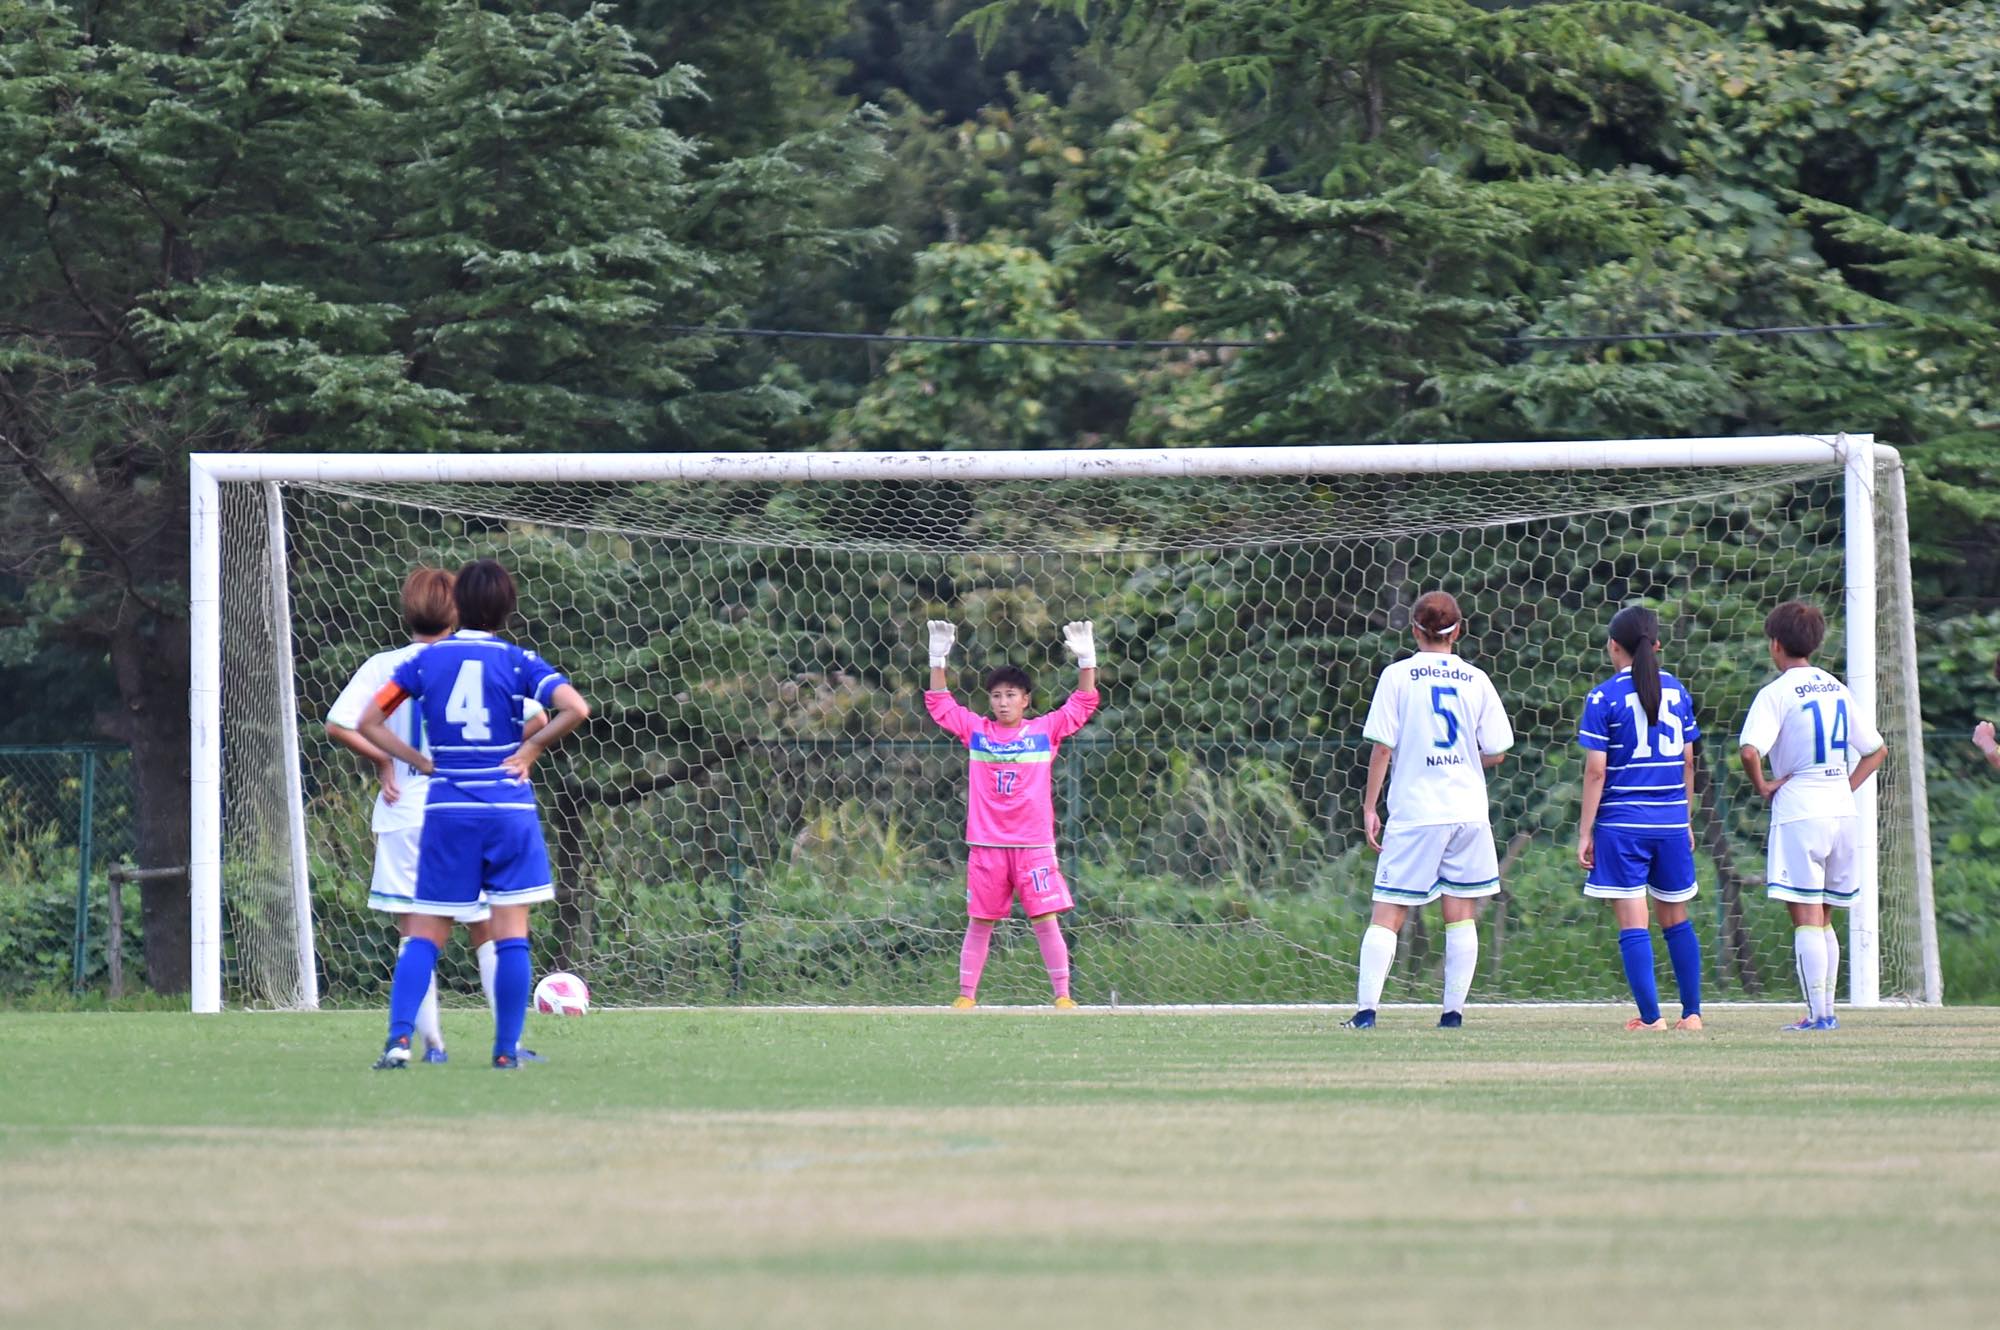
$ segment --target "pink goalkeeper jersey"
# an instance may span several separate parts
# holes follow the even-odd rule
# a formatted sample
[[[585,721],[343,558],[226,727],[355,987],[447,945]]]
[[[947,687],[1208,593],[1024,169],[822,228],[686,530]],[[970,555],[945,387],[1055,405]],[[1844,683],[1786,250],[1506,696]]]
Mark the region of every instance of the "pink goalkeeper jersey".
[[[1027,720],[1010,732],[959,704],[948,691],[926,691],[925,705],[935,722],[965,743],[969,751],[967,841],[970,845],[1011,848],[1055,846],[1055,831],[1052,798],[1052,763],[1061,742],[1082,728],[1098,708],[1098,692],[1074,691],[1059,710]]]

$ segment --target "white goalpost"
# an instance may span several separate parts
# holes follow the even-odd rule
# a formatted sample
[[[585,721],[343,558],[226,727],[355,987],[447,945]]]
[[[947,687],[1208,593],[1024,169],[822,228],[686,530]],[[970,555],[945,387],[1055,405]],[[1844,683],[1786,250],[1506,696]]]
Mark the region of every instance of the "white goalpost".
[[[1465,653],[1493,675],[1525,741],[1493,787],[1506,893],[1485,916],[1479,998],[1609,999],[1604,911],[1584,908],[1574,879],[1575,703],[1604,668],[1602,629],[1619,602],[1641,599],[1662,609],[1668,664],[1693,687],[1707,739],[1699,824],[1704,944],[1719,997],[1792,1000],[1776,958],[1782,912],[1763,899],[1761,807],[1731,774],[1743,705],[1767,675],[1761,616],[1781,598],[1812,598],[1837,622],[1824,654],[1892,744],[1888,767],[1859,792],[1865,883],[1847,924],[1850,1002],[1940,1002],[1901,458],[1865,434],[1760,438],[964,453],[394,455],[204,454],[191,457],[191,863],[193,1011],[378,1002],[394,933],[366,911],[368,787],[318,733],[331,695],[365,656],[399,643],[395,589],[410,565],[498,556],[523,580],[521,638],[575,676],[600,716],[537,774],[561,895],[537,935],[538,959],[581,970],[611,1003],[902,1004],[948,999],[961,903],[963,763],[921,715],[921,622],[943,616],[964,624],[967,668],[1027,661],[1043,708],[1067,690],[1053,624],[1090,617],[1105,644],[1105,712],[1063,750],[1055,777],[1065,865],[1079,896],[1074,954],[1081,999],[1171,1003],[1345,1000],[1370,872],[1359,832],[1359,712],[1377,669],[1404,651],[1409,602],[1435,584],[1459,593],[1471,625]],[[1437,959],[1419,927],[1392,981],[1392,999],[1435,988]],[[1003,937],[988,984],[1010,993],[1009,953],[1033,950]]]

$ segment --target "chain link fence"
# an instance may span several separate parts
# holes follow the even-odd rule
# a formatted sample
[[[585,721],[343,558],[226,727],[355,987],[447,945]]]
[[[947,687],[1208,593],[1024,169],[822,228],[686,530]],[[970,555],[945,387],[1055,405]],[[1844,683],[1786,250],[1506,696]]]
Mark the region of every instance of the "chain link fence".
[[[137,897],[113,899],[110,871],[131,855],[136,833],[136,799],[130,755],[123,747],[89,744],[0,747],[0,1000],[49,991],[119,990],[122,975],[136,973],[143,952]]]

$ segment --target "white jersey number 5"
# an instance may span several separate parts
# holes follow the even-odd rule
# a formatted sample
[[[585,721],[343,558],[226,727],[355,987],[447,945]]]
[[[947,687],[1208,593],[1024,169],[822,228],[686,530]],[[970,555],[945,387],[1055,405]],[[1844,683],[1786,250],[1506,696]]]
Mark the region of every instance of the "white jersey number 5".
[[[462,663],[447,700],[445,716],[448,721],[460,727],[462,736],[466,741],[479,741],[491,738],[490,718],[484,695],[482,662],[474,660]]]

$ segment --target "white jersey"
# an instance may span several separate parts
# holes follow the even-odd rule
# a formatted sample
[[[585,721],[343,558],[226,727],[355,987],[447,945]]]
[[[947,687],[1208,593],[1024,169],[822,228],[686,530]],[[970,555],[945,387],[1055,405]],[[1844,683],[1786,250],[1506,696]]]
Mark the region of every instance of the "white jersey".
[[[335,700],[327,716],[327,724],[357,732],[365,706],[389,682],[396,668],[425,647],[423,643],[412,643],[407,646],[375,654],[363,663]],[[393,805],[378,791],[370,828],[378,833],[422,826],[429,779],[398,759],[394,764],[394,775],[400,794]],[[420,752],[430,755],[419,707],[408,699],[387,717],[390,730]]]
[[[1364,727],[1364,738],[1394,749],[1388,798],[1389,824],[1398,826],[1491,822],[1482,756],[1503,753],[1513,745],[1515,736],[1493,685],[1484,672],[1449,653],[1421,652],[1385,668],[1378,681]]]
[[[1856,808],[1849,784],[1850,760],[1873,753],[1883,747],[1883,738],[1859,712],[1845,683],[1823,670],[1809,665],[1788,669],[1759,692],[1747,713],[1738,744],[1769,757],[1774,778],[1785,780],[1772,801],[1772,824],[1812,818],[1838,818],[1855,816]]]
[[[413,642],[403,647],[378,653],[363,663],[333,703],[325,723],[356,732],[365,708],[403,663],[424,649],[427,643]],[[378,791],[370,828],[377,833],[421,827],[424,819],[429,779],[398,759],[392,764],[400,798],[392,804]],[[414,700],[406,700],[386,717],[391,730],[422,754],[432,755],[419,706]],[[524,703],[524,719],[540,714],[544,709],[529,698]]]

